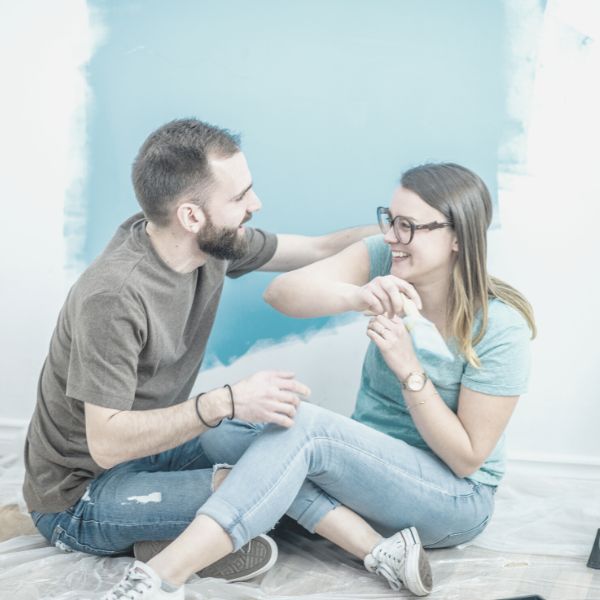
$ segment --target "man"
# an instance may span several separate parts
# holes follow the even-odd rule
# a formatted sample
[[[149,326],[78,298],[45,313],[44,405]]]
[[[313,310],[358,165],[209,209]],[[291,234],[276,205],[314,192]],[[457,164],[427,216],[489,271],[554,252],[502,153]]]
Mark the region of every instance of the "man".
[[[320,237],[274,235],[244,225],[262,205],[253,189],[252,178],[237,138],[226,131],[193,119],[171,121],[148,136],[134,163],[132,176],[136,195],[143,211],[121,225],[103,253],[86,270],[72,288],[60,314],[39,381],[37,403],[26,440],[24,496],[38,530],[58,548],[108,556],[146,551],[141,541],[172,540],[186,528],[211,492],[212,466],[199,441],[202,433],[228,418],[291,427],[300,397],[310,391],[289,372],[262,371],[233,385],[190,397],[217,309],[225,275],[234,278],[254,270],[287,271],[329,256],[377,230],[373,227],[356,228]],[[202,574],[242,581],[265,571],[275,562],[276,545],[265,535]]]

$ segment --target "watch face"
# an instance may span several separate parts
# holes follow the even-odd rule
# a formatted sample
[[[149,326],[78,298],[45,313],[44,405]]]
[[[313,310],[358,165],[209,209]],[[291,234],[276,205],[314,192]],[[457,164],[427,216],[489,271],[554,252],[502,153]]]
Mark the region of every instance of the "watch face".
[[[406,387],[411,391],[419,391],[424,388],[425,382],[425,377],[420,373],[411,373],[406,380]]]

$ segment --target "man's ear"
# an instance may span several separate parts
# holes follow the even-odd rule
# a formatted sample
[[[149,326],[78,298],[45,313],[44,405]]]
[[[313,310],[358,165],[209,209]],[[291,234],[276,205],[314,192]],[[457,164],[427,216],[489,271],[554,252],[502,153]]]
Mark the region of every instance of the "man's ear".
[[[197,234],[206,222],[206,217],[203,209],[198,204],[191,202],[183,202],[177,206],[175,215],[178,222],[183,229],[191,233]]]

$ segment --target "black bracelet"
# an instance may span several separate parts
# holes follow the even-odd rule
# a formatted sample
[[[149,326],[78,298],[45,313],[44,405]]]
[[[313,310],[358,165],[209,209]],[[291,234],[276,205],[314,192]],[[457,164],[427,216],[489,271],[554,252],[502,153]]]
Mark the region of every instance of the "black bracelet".
[[[211,425],[206,422],[201,415],[199,408],[199,400],[201,396],[205,394],[206,393],[201,393],[196,396],[195,401],[195,407],[196,413],[201,423],[208,428],[215,428],[219,426],[223,420],[219,421],[216,425]]]
[[[231,420],[235,418],[235,410],[234,397],[231,386],[229,384],[225,384],[224,387],[228,389],[231,401],[231,416],[227,419]]]

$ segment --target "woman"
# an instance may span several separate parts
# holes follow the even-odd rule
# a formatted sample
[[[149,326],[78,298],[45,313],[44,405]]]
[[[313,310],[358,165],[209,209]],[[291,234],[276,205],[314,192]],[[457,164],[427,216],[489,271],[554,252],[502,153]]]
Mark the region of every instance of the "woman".
[[[384,576],[395,590],[403,584],[418,596],[431,592],[431,572],[420,541],[427,548],[450,547],[470,540],[485,528],[493,512],[493,496],[504,472],[504,431],[520,395],[526,390],[529,367],[529,339],[535,335],[534,315],[526,299],[512,287],[488,275],[486,268],[486,231],[491,222],[492,208],[489,192],[479,176],[456,164],[428,164],[405,172],[388,208],[377,209],[382,234],[351,246],[335,256],[276,278],[265,294],[266,301],[289,316],[312,317],[355,311],[372,313],[366,332],[371,341],[365,357],[355,412],[351,420],[303,402],[292,428],[285,430],[268,425],[257,438],[181,537],[148,562],[151,569],[166,581],[179,585],[191,574],[268,529],[286,512],[309,530],[326,537],[363,560],[366,568]],[[416,348],[402,320],[404,296],[412,297],[446,340],[455,360],[447,361]],[[219,463],[237,455],[218,441],[226,438],[217,432],[203,435],[205,451]],[[175,557],[187,556],[187,564],[174,567]]]

